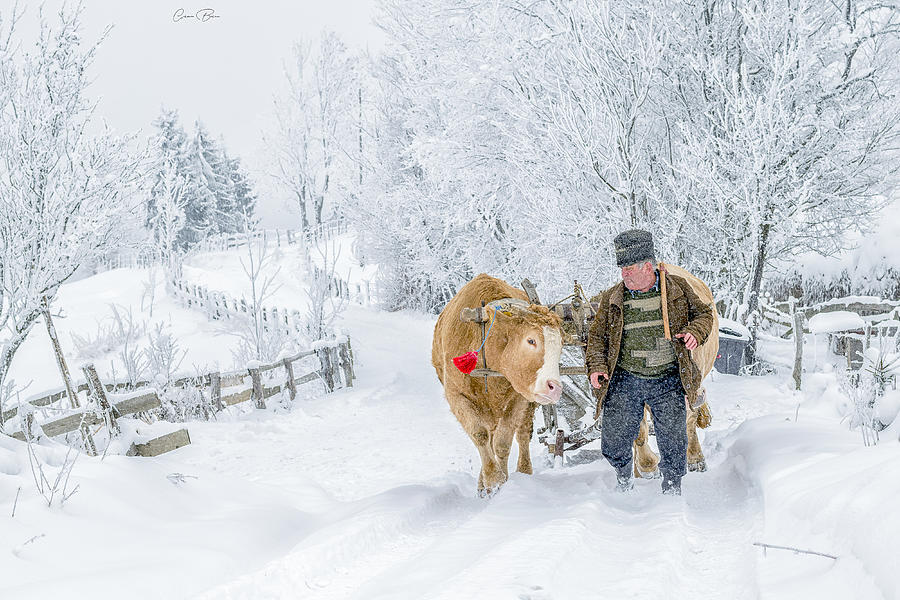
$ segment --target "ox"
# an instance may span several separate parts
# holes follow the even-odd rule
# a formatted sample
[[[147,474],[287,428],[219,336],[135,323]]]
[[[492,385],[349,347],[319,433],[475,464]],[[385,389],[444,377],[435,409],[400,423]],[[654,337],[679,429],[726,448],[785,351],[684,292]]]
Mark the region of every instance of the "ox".
[[[526,294],[500,280],[481,273],[462,287],[448,303],[437,320],[433,336],[432,362],[451,410],[478,450],[482,463],[478,483],[479,494],[490,494],[508,479],[508,460],[514,436],[519,448],[517,471],[532,474],[529,444],[532,436],[534,414],[537,404],[556,404],[562,393],[559,370],[562,341],[561,319],[544,306],[528,304]],[[461,372],[454,364],[453,358],[478,349],[481,343],[481,324],[460,321],[462,308],[481,306],[483,301],[490,320],[479,367],[486,356],[487,368],[501,373],[503,377],[472,377]]]

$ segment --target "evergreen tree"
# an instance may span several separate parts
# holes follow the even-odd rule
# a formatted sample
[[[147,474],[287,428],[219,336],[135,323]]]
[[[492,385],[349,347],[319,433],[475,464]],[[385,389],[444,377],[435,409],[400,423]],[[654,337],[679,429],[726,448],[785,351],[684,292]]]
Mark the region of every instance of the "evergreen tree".
[[[179,122],[177,111],[163,108],[158,118],[152,124],[159,130],[154,139],[156,152],[155,166],[152,170],[150,192],[147,201],[146,226],[152,229],[157,217],[161,194],[165,194],[166,180],[166,164],[177,174],[183,177],[187,170],[188,139],[186,134]],[[184,195],[189,195],[187,188]]]

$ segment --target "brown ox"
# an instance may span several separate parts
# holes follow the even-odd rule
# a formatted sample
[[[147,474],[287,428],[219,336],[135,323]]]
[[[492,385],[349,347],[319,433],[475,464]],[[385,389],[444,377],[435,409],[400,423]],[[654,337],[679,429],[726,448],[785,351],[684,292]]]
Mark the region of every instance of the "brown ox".
[[[718,318],[712,293],[706,284],[685,270],[677,266],[660,263],[661,269],[685,279],[700,299],[712,306],[713,322],[710,334],[705,342],[691,352],[691,356],[705,378],[713,368],[718,351],[719,342],[718,333]],[[688,437],[687,462],[689,471],[706,471],[706,465],[697,433],[697,427],[705,428],[711,423],[711,416],[707,403],[694,407],[688,407],[686,418],[686,425]],[[650,419],[649,409],[645,406],[644,418],[634,445],[635,456],[634,469],[635,476],[654,476],[657,472],[659,458],[647,444]],[[697,400],[702,401],[706,399],[706,390],[702,387]]]
[[[519,448],[517,471],[532,474],[529,444],[531,440],[536,403],[558,403],[562,389],[559,372],[559,362],[562,346],[561,320],[544,306],[529,305],[525,293],[496,278],[481,273],[462,287],[440,314],[434,331],[432,361],[452,411],[477,448],[482,464],[477,487],[480,493],[494,492],[508,477],[508,460],[514,436]],[[482,301],[486,303],[486,311],[490,319],[484,330],[488,331],[483,353],[479,356],[478,367],[483,366],[482,357],[486,357],[488,368],[501,373],[503,377],[474,377],[460,372],[452,361],[453,357],[478,349],[482,341],[480,324],[459,320],[462,308],[481,306]]]

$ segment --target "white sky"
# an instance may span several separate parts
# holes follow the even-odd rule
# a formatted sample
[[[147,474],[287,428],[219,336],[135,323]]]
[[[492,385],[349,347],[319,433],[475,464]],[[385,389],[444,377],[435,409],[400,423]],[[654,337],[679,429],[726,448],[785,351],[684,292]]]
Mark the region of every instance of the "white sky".
[[[260,133],[270,115],[273,94],[282,88],[282,60],[290,56],[292,44],[299,39],[314,39],[324,28],[336,31],[346,43],[377,51],[383,43],[383,33],[371,24],[376,0],[279,1],[199,0],[163,2],[114,0],[84,0],[83,22],[85,42],[94,42],[107,24],[114,27],[99,48],[94,65],[91,93],[101,99],[98,113],[116,131],[153,133],[152,123],[163,105],[178,110],[183,125],[190,131],[196,118],[201,119],[213,135],[223,135],[229,152],[240,157],[259,184],[260,212],[265,227],[284,226],[284,201],[274,197],[258,172],[262,163]],[[36,40],[39,2],[19,1],[26,12],[17,28],[19,40]],[[202,23],[196,19],[172,20],[179,7],[189,14],[208,7],[220,16]],[[47,0],[44,11],[54,18],[61,0]],[[9,15],[14,4],[13,0],[0,0],[2,15]]]

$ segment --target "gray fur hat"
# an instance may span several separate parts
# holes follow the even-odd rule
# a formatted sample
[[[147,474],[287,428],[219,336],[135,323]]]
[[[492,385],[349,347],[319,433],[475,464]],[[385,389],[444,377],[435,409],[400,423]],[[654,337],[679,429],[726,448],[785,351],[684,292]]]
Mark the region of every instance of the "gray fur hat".
[[[633,229],[621,233],[614,238],[614,243],[617,267],[622,267],[646,261],[655,262],[655,255],[651,233],[643,230]]]

